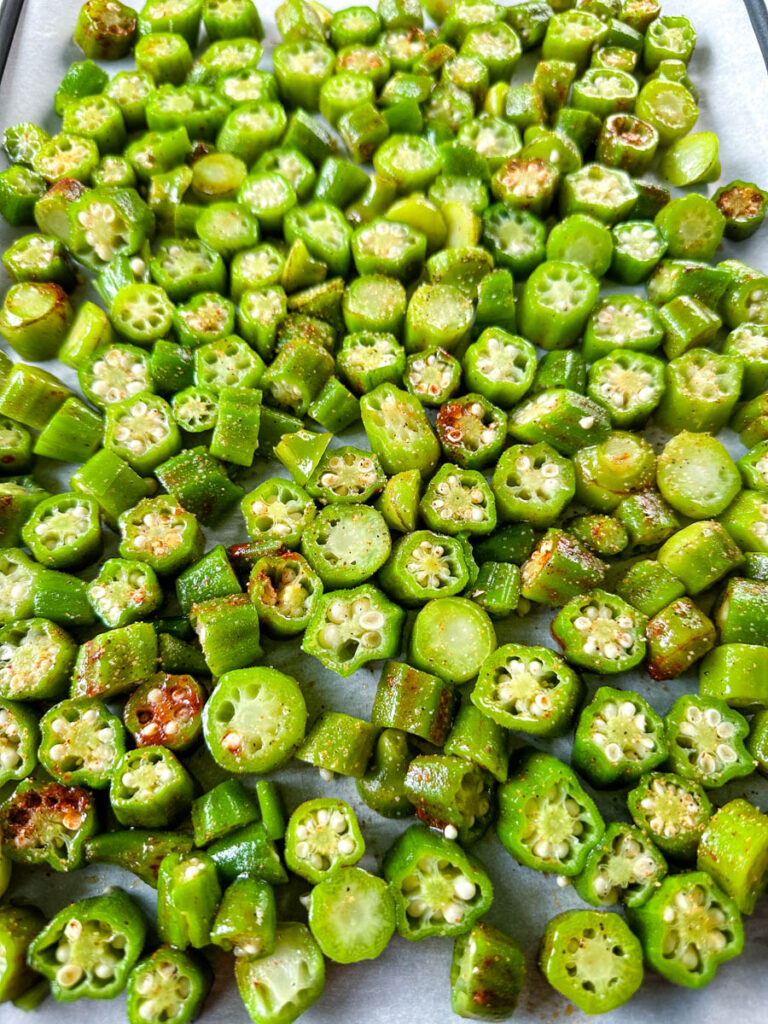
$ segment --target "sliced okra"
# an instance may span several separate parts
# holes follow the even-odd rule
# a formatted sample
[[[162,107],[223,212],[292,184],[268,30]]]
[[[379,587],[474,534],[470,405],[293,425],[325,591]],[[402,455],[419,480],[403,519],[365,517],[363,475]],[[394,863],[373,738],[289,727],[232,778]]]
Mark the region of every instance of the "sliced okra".
[[[394,656],[398,653],[404,612],[369,583],[351,590],[328,592],[320,598],[307,627],[302,644],[304,652],[315,656],[328,668],[345,677],[350,675],[368,661]]]
[[[644,658],[646,649],[645,632],[646,618],[634,608],[615,595],[596,589],[587,595],[575,598],[560,610],[552,623],[552,633],[562,647],[568,661],[602,674],[612,674],[628,670],[638,665]]]

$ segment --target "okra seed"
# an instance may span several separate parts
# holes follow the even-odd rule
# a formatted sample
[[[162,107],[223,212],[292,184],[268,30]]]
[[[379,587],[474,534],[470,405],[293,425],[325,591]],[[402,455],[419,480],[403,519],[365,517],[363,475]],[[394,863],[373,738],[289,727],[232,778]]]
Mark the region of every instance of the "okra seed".
[[[114,969],[113,965],[106,961],[95,966],[94,973],[97,978],[104,980],[114,977]]]
[[[456,840],[458,837],[458,830],[455,825],[449,823],[444,829],[444,835],[446,839],[451,840]]]
[[[55,953],[55,958],[58,963],[63,964],[68,962],[70,958],[70,947],[68,942],[64,941],[58,944]]]
[[[476,886],[472,881],[464,876],[460,876],[455,880],[453,888],[455,895],[460,899],[466,902],[470,901],[475,896],[476,890]]]
[[[423,899],[414,899],[409,901],[406,906],[406,913],[411,917],[420,917],[427,911],[427,905]]]
[[[231,730],[226,733],[222,739],[222,743],[225,748],[231,752],[237,751],[241,749],[243,741],[243,737],[241,733],[235,730]]]
[[[72,988],[82,979],[84,972],[82,967],[78,964],[71,963],[63,966],[56,972],[56,982],[63,988]]]
[[[348,856],[355,852],[356,844],[352,838],[344,837],[338,841],[338,852],[344,856]]]

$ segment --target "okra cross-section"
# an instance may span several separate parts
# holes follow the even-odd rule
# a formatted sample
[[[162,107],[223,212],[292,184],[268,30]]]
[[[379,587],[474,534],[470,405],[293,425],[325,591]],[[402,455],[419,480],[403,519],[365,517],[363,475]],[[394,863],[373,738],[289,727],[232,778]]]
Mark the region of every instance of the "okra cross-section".
[[[527,757],[516,773],[499,790],[499,818],[497,824],[498,835],[508,852],[522,864],[540,871],[572,876],[580,874],[590,850],[598,843],[604,831],[604,823],[595,804],[581,786],[573,770],[550,754],[536,752]]]
[[[331,591],[321,597],[307,627],[302,644],[302,650],[317,657],[324,666],[344,677],[349,676],[368,661],[395,656],[399,650],[401,630],[405,612],[389,600],[375,587],[367,583],[354,589]]]
[[[119,822],[124,826],[152,828],[163,827],[178,820],[188,812],[191,806],[194,789],[192,778],[170,749],[160,746],[150,746],[127,752],[114,768],[110,784],[110,801],[113,813]]]
[[[203,966],[188,953],[165,945],[135,965],[128,978],[127,989],[127,1010],[129,1021],[133,1024],[140,1021],[155,1024],[164,1021],[168,1024],[189,1024],[197,1015],[210,986],[211,980]]]
[[[600,687],[591,702],[582,712],[576,731],[572,754],[572,764],[593,786],[600,788],[633,783],[645,772],[657,767],[666,759],[668,751],[662,719],[642,697],[630,691]]]
[[[459,841],[468,844],[482,837],[494,813],[494,783],[490,774],[463,757],[448,755],[419,755],[410,762],[405,780],[405,791],[419,818],[429,826],[443,831],[451,826],[456,829]]]
[[[69,787],[57,782],[36,781],[28,779],[21,782],[0,808],[0,834],[4,851],[14,861],[35,865],[45,864],[57,871],[68,871],[81,866],[84,861],[84,843],[97,829],[96,812],[93,794],[81,787]]]
[[[328,877],[339,868],[356,864],[365,853],[365,845],[355,813],[345,801],[333,799],[317,798],[303,803],[293,812],[286,828],[285,845],[285,857],[288,867],[301,877],[315,884]]]
[[[204,544],[204,538],[196,517],[178,504],[171,494],[154,498],[146,498],[120,516],[119,523],[121,536],[120,553],[123,558],[136,560],[146,564],[158,574],[169,574],[178,572],[201,557]]]
[[[313,888],[309,908],[309,924],[313,934],[324,954],[337,963],[350,963],[377,957],[384,950],[395,930],[396,923],[394,901],[387,882],[357,867],[348,867],[338,871],[332,878],[325,879]]]
[[[552,633],[562,647],[567,661],[602,674],[612,674],[628,670],[638,665],[644,659],[646,648],[645,633],[646,617],[617,596],[601,590],[594,590],[590,594],[575,598],[563,607],[552,622]]]
[[[389,556],[391,548],[390,532],[381,513],[367,505],[340,505],[332,504],[321,510],[307,527],[302,538],[302,552],[325,586],[331,588],[350,586],[361,583],[372,576],[385,562]]]
[[[252,1020],[268,1024],[293,1021],[319,998],[323,991],[325,980],[325,966],[322,952],[305,924],[285,922],[276,927],[274,948],[271,954],[253,960],[237,959],[235,977],[241,997]]]
[[[719,887],[705,871],[695,871],[667,877],[646,904],[632,911],[631,920],[640,936],[648,963],[663,977],[676,984],[692,988],[701,988],[713,979],[720,964],[740,954],[744,944],[743,924],[737,905]]]
[[[117,763],[125,751],[125,733],[121,722],[99,699],[76,698],[62,702],[47,711],[40,722],[41,736],[39,755],[42,764],[52,777],[69,785],[83,785],[95,789],[106,788]]]
[[[124,707],[123,716],[126,729],[130,732],[137,747],[160,745],[176,752],[184,751],[198,740],[202,731],[202,711],[206,696],[204,688],[190,675],[158,673],[140,684],[129,696]]]
[[[290,551],[283,554],[266,555],[256,561],[249,576],[248,591],[251,600],[256,606],[261,625],[271,634],[277,637],[291,636],[303,632],[309,621],[319,598],[323,591],[323,582],[302,555]]]
[[[146,475],[181,449],[181,435],[172,414],[171,408],[165,400],[148,392],[108,405],[104,439],[104,446],[125,460],[139,474]]]
[[[101,895],[85,899],[62,909],[32,942],[29,952],[30,965],[49,980],[56,1000],[66,1002],[85,997],[93,999],[111,999],[121,992],[125,985],[130,971],[140,954],[147,934],[146,920],[138,906],[122,889],[112,888]]]
[[[576,890],[583,900],[595,906],[614,906],[622,902],[628,907],[640,906],[648,900],[667,872],[666,861],[661,853],[641,829],[621,822],[609,824],[599,845],[594,848],[588,856],[584,870],[573,882]]]
[[[32,710],[19,702],[0,700],[0,787],[11,781],[18,781],[29,776],[36,765],[39,736],[37,717]],[[4,887],[3,881],[6,872],[3,866],[2,850],[0,848],[0,896]]]
[[[665,729],[669,746],[670,764],[673,770],[683,777],[696,780],[709,789],[718,787],[733,779],[751,774],[755,766],[743,743],[749,731],[747,721],[739,712],[728,707],[725,701],[712,697],[697,697],[693,695],[684,695],[677,699],[665,721]]]
[[[493,493],[482,473],[475,469],[460,468],[443,464],[429,481],[420,504],[420,511],[425,523],[430,529],[450,535],[465,534],[472,536],[489,534],[496,526],[496,505]]]
[[[534,735],[551,736],[560,734],[568,729],[582,695],[583,685],[575,671],[559,656],[547,648],[526,646],[510,643],[501,646],[482,663],[471,697],[472,703],[485,715],[503,727]]]
[[[575,477],[572,463],[543,441],[530,445],[513,445],[501,454],[492,478],[492,488],[502,520],[520,521],[544,528],[552,524],[573,498],[575,490]]]
[[[648,773],[642,777],[639,784],[628,795],[627,801],[630,813],[638,827],[648,832],[655,843],[665,854],[677,860],[689,860],[694,856],[702,833],[712,813],[712,805],[700,784],[693,780],[686,780],[675,773]]]
[[[354,503],[368,501],[373,495],[384,487],[386,478],[376,455],[350,446],[329,450],[324,454],[306,482],[306,488],[309,494],[323,502],[340,503]]]
[[[393,545],[391,555],[380,570],[379,581],[383,589],[398,602],[408,606],[423,604],[436,597],[453,595],[462,592],[469,581],[469,573],[465,551],[460,538],[426,530],[416,530],[397,539]]]
[[[67,684],[77,653],[76,645],[70,636],[60,627],[45,618],[27,618],[7,625],[0,629],[0,697],[16,700],[43,700],[56,698],[66,691]]]
[[[289,548],[297,547],[305,529],[315,514],[315,505],[309,494],[296,483],[280,478],[267,479],[241,501],[241,508],[249,536],[254,541],[269,540],[273,539]]]
[[[307,713],[303,695],[297,681],[278,670],[266,667],[254,667],[229,671],[220,678],[203,711],[203,728],[206,742],[213,758],[227,771],[264,773],[277,767],[285,761],[304,737]]]
[[[467,853],[456,843],[421,825],[413,825],[399,838],[387,853],[384,865],[384,874],[391,887],[395,900],[398,930],[403,937],[412,941],[435,936],[451,937],[462,934],[489,908],[493,897],[491,882],[481,862]]]
[[[469,394],[447,401],[439,409],[436,421],[437,434],[445,457],[452,462],[471,470],[477,470],[495,461],[502,449],[507,429],[507,421],[505,413],[481,394]]]

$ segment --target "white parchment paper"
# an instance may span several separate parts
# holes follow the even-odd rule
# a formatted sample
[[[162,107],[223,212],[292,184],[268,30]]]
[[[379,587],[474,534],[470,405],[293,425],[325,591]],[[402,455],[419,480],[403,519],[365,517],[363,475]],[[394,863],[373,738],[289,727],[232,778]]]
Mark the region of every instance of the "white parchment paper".
[[[701,92],[699,129],[714,129],[721,141],[722,183],[738,177],[768,185],[768,76],[742,0],[668,0],[664,12],[689,15],[696,25],[699,40],[690,70]],[[445,1024],[456,1019],[450,1011],[449,972],[452,942],[434,939],[411,945],[396,936],[378,961],[347,967],[329,964],[325,994],[301,1019],[308,1024]],[[768,1019],[768,902],[766,898],[746,923],[747,943],[743,956],[723,967],[715,981],[699,993],[677,988],[651,974],[632,1001],[609,1017],[616,1024],[723,1024],[764,1024]],[[528,978],[514,1019],[525,1023],[588,1019],[547,986],[534,967],[537,947],[546,921],[560,910],[582,905],[572,890],[558,888],[554,879],[517,866],[492,833],[473,849],[489,868],[497,894],[487,919],[520,940],[528,959]],[[54,132],[59,128],[51,106],[53,93],[71,61],[83,58],[71,40],[80,0],[26,0],[0,93],[0,130],[20,120],[33,120]],[[378,665],[343,681],[300,653],[296,644],[269,645],[265,660],[295,675],[303,685],[312,717],[326,707],[368,719],[378,676]],[[121,884],[152,912],[155,893],[127,873],[95,866],[67,875],[16,870],[13,892],[52,913],[73,900],[98,893],[107,884]],[[368,847],[362,866],[376,871],[389,844],[408,824],[380,819],[358,801],[353,780],[338,778],[326,785],[312,768],[296,763],[277,773],[289,810],[310,796],[326,794],[350,800],[358,811]],[[124,997],[109,1003],[75,1003],[61,1006],[48,999],[31,1019],[8,1004],[0,1005],[1,1024],[38,1020],[45,1024],[73,1024],[92,1012],[102,1024],[124,1021]],[[217,981],[201,1017],[204,1024],[247,1024],[248,1018],[234,986],[230,961],[222,955],[217,961]],[[641,692],[662,715],[680,693],[697,690],[696,673],[668,683],[653,683],[642,673],[621,676],[618,685]],[[522,620],[513,617],[496,628],[500,643],[515,641],[556,647],[549,634],[550,613],[542,611]],[[768,784],[754,777],[710,794],[718,805],[741,793],[768,812]],[[743,245],[724,244],[723,253],[768,268],[768,228]],[[305,920],[298,898],[309,886],[297,881],[277,890],[281,918]],[[207,531],[208,545],[246,538],[239,516],[235,512],[224,529]],[[266,51],[278,40],[273,17],[276,0],[258,3],[267,32]],[[621,797],[597,796],[606,820],[628,817]],[[47,462],[38,474],[65,489],[66,470]],[[244,484],[249,487],[282,469],[258,462]],[[565,760],[569,758],[570,737],[546,745]],[[10,229],[0,223],[0,243],[4,248],[23,232]],[[53,364],[49,368],[75,385],[73,373]],[[515,77],[522,80],[530,63],[523,62]],[[597,676],[587,677],[591,692],[600,684]],[[333,10],[348,5],[342,0],[329,0]]]

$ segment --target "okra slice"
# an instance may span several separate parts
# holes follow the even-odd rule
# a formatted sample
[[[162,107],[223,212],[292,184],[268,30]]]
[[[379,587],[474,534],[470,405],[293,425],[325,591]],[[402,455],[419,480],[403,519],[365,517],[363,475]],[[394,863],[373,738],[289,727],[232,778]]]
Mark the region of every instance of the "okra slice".
[[[428,483],[420,504],[421,515],[427,527],[449,535],[466,534],[472,536],[489,534],[496,526],[496,511],[494,494],[481,472],[471,469],[458,469],[450,465],[443,465]]]
[[[766,816],[745,799],[736,799],[728,802],[713,815],[702,837],[698,850],[697,867],[707,872],[715,881],[735,902],[742,913],[752,913],[765,884],[766,836]]]
[[[158,673],[139,685],[129,696],[124,708],[123,715],[126,729],[130,732],[137,747],[163,746],[175,752],[184,751],[198,740],[202,731],[202,711],[206,696],[205,690],[192,676]]]
[[[546,926],[539,956],[539,967],[550,985],[573,1002],[582,1011],[589,1014],[598,1014],[617,1009],[631,999],[643,981],[643,947],[624,920],[616,914],[591,910],[570,910],[557,915]]]
[[[213,757],[226,771],[265,773],[285,762],[304,737],[307,713],[304,698],[295,679],[275,669],[264,667],[252,667],[230,671],[222,675],[205,706],[203,714],[203,729],[206,742]]]
[[[642,426],[659,405],[666,386],[663,361],[645,352],[623,349],[619,348],[594,361],[588,371],[587,395],[607,410],[613,426],[622,429]]]
[[[439,345],[449,351],[461,350],[467,340],[472,321],[473,309],[471,301],[457,287],[447,284],[425,284],[419,286],[410,298],[406,313],[404,339],[406,351],[411,352],[433,349]]]
[[[17,782],[31,775],[37,764],[37,752],[40,737],[37,718],[33,711],[20,702],[0,699],[0,785],[4,786],[9,782]],[[11,865],[6,868],[0,848],[0,893],[6,889]]]
[[[357,585],[370,578],[386,562],[391,550],[391,537],[383,516],[375,509],[364,504],[350,505],[333,504],[320,510],[306,528],[301,539],[302,553],[321,579],[325,587],[334,588]]]
[[[325,452],[306,483],[307,493],[324,503],[341,504],[349,504],[367,502],[385,486],[386,478],[376,455],[350,446],[346,446]]]
[[[622,903],[629,908],[642,906],[656,890],[667,872],[667,866],[664,857],[643,831],[631,825],[616,822],[609,824],[601,842],[589,854],[583,872],[574,879],[574,887],[584,901],[598,907],[610,907]]]
[[[413,804],[418,818],[431,827],[442,831],[453,826],[461,843],[470,844],[483,836],[494,814],[494,783],[491,776],[472,762],[458,756],[435,754],[417,756],[410,762],[405,779],[405,791],[409,801]]]
[[[82,900],[62,909],[38,935],[31,944],[28,955],[31,966],[50,981],[53,995],[58,1002],[67,1002],[81,998],[112,999],[125,988],[129,972],[140,955],[147,933],[146,920],[138,905],[120,888],[111,888],[101,895]]]
[[[9,624],[0,629],[0,697],[17,700],[37,700],[55,698],[64,691],[75,659],[76,646],[70,636],[60,627],[44,618],[27,618],[22,621]]]
[[[604,823],[595,804],[581,786],[573,770],[550,754],[536,752],[526,757],[519,768],[499,790],[499,815],[497,831],[503,845],[518,862],[539,871],[575,877],[582,871],[589,853],[603,837]]]
[[[120,556],[129,560],[134,559],[144,563],[159,574],[176,573],[198,559],[202,553],[204,538],[196,517],[177,504],[172,495],[146,498],[120,516],[118,521],[121,537]]]
[[[613,247],[613,257],[610,275],[623,284],[630,285],[646,280],[665,254],[667,247],[666,241],[657,227],[650,221],[633,220],[617,224],[612,229]]]
[[[325,781],[329,781],[335,773],[360,778],[364,775],[371,756],[378,731],[377,727],[366,721],[343,714],[324,711],[317,720],[296,755],[298,759],[316,766]]]
[[[149,264],[150,273],[154,282],[163,288],[173,303],[185,302],[195,294],[202,291],[222,292],[226,290],[226,270],[221,256],[200,240],[179,238],[162,241]]]
[[[85,360],[78,370],[79,383],[84,396],[100,408],[105,409],[110,405],[135,397],[141,393],[150,391],[152,386],[150,378],[148,353],[137,347],[126,344],[114,344],[98,350]]]
[[[236,960],[242,959],[251,960],[271,952],[274,946],[276,911],[274,893],[269,883],[260,879],[237,878],[226,888],[211,930],[211,942],[228,952],[233,952]]]
[[[395,656],[399,651],[401,630],[405,615],[401,608],[391,602],[375,587],[368,583],[354,589],[332,591],[324,594],[319,600],[308,625],[302,643],[302,650],[317,657],[325,667],[346,678],[368,661]]]
[[[582,448],[573,458],[576,477],[576,498],[589,507],[601,512],[611,512],[629,495],[649,490],[654,482],[656,459],[650,444],[643,438],[633,433],[615,431],[600,443]]]
[[[440,596],[422,607],[416,616],[409,641],[409,660],[417,667],[454,683],[463,683],[475,677],[484,661],[496,647],[496,635],[490,617],[479,605],[469,599],[460,597]]]
[[[25,235],[14,242],[3,254],[2,261],[9,276],[13,282],[53,282],[66,289],[72,288],[75,283],[74,272],[67,258],[66,250],[62,241],[44,234],[34,233]]]
[[[503,203],[495,203],[483,211],[483,242],[492,254],[497,265],[503,267],[507,267],[517,276],[525,277],[546,259],[545,238],[546,230],[542,221],[529,210],[512,208]]]
[[[683,430],[667,443],[657,462],[657,484],[665,500],[677,511],[693,519],[706,519],[724,512],[739,493],[741,480],[737,468],[723,444],[709,435]],[[743,538],[734,534],[734,539],[744,549]],[[723,524],[728,528],[727,519]]]
[[[471,696],[472,704],[493,721],[506,728],[535,735],[552,736],[561,734],[568,729],[582,695],[583,686],[577,674],[558,655],[546,648],[525,646],[517,644],[504,644],[483,661]]]
[[[506,433],[507,420],[503,411],[491,403],[483,394],[469,394],[446,402],[438,410],[436,422],[437,435],[446,458],[470,471],[475,471],[495,460],[501,450]]]
[[[362,331],[349,334],[344,338],[341,348],[336,357],[336,365],[340,375],[358,395],[365,393],[383,382],[400,383],[405,367],[405,350],[391,333]]]
[[[621,554],[627,547],[629,543],[629,535],[627,529],[618,517],[593,513],[578,516],[568,522],[568,529],[580,542],[601,557],[609,557]]]
[[[355,268],[360,275],[381,274],[406,282],[416,278],[423,267],[426,256],[427,238],[422,232],[404,223],[383,218],[378,218],[357,228],[352,237],[351,245]]]
[[[564,605],[571,599],[601,584],[606,574],[606,565],[575,537],[555,528],[550,528],[521,568],[521,593],[526,599],[556,607]]]
[[[419,400],[391,384],[382,384],[363,397],[360,404],[363,424],[371,449],[379,458],[385,472],[390,475],[416,468],[424,475],[430,473],[437,464],[440,446]]]
[[[264,373],[265,365],[260,355],[237,335],[231,334],[225,338],[200,345],[194,352],[194,370],[195,384],[218,395],[223,388],[240,387],[254,388],[258,386]]]
[[[308,624],[323,589],[322,580],[299,553],[287,552],[283,554],[266,555],[256,561],[249,577],[248,592],[251,600],[256,606],[261,624],[276,637],[292,636],[302,632]]]
[[[315,884],[322,882],[336,871],[356,864],[363,856],[365,845],[355,813],[345,801],[333,799],[317,798],[303,803],[297,807],[288,821],[285,838],[285,853],[287,866],[301,877]]]
[[[162,746],[154,745],[126,752],[115,767],[110,781],[110,803],[114,814],[120,824],[130,827],[156,828],[166,826],[177,821],[189,812],[194,794],[194,784],[191,776],[170,750]]]
[[[755,766],[743,743],[749,731],[747,720],[737,711],[728,707],[724,701],[714,697],[697,697],[693,695],[685,695],[677,699],[664,722],[669,748],[670,767],[682,777],[696,780],[707,788],[719,787],[732,779],[751,774]]]
[[[279,478],[273,478],[263,482],[242,500],[241,509],[249,536],[253,541],[275,540],[289,548],[297,548],[304,530],[315,515],[315,505],[309,494],[297,484],[292,481]]]
[[[639,784],[628,795],[627,800],[630,813],[637,826],[650,835],[656,845],[671,859],[687,861],[694,857],[702,834],[712,814],[712,805],[702,786],[694,780],[683,778],[677,774],[654,772],[642,777]]]
[[[325,980],[325,968],[323,954],[308,928],[304,924],[285,922],[275,929],[275,947],[270,954],[256,959],[237,958],[235,976],[241,997],[252,1020],[266,1023],[274,1021],[294,1019],[312,1005],[322,994]]]
[[[119,559],[109,559],[104,563],[97,576],[88,586],[88,599],[95,613],[107,628],[121,627],[144,618],[150,618],[162,602],[162,592],[153,568],[141,562]]]
[[[42,145],[32,159],[32,168],[50,184],[66,179],[75,179],[82,182],[88,182],[99,161],[99,152],[96,143],[92,140],[83,136],[61,132]]]
[[[572,663],[601,674],[613,674],[633,669],[643,660],[646,651],[645,630],[647,618],[620,598],[603,590],[596,590],[587,595],[574,598],[559,611],[551,626],[553,635],[563,649],[565,658]]]
[[[70,871],[84,864],[84,842],[97,831],[97,824],[94,794],[82,787],[69,787],[55,781],[37,781],[26,778],[0,807],[0,834],[4,852],[15,862],[33,865],[46,865],[56,871]]]
[[[453,936],[465,933],[489,907],[493,897],[491,882],[481,862],[463,850],[458,844],[421,825],[413,825],[399,838],[387,853],[384,864],[384,874],[391,887],[395,900],[398,932],[405,938],[414,942],[434,935]]]
[[[382,953],[395,930],[396,923],[394,901],[386,882],[357,867],[345,867],[334,878],[325,879],[313,888],[309,908],[309,926],[324,954],[337,963],[350,963],[375,958]]]
[[[478,340],[467,349],[463,360],[465,376],[468,386],[495,404],[507,409],[516,405],[529,389],[533,381],[536,367],[535,348],[525,339],[497,328],[490,327],[483,331]]]
[[[416,530],[395,541],[391,554],[380,571],[379,580],[383,589],[399,603],[409,606],[421,605],[434,598],[454,595],[462,592],[469,582],[469,570],[461,539],[427,530]]]
[[[567,348],[580,336],[599,291],[597,280],[584,268],[577,264],[551,260],[540,264],[533,272],[524,285],[518,310],[521,330],[525,337],[547,350]]]
[[[110,713],[101,700],[92,698],[78,698],[64,701],[49,709],[40,721],[40,762],[52,778],[67,785],[81,785],[96,789],[106,789],[118,762],[125,752],[125,734],[121,720]]]
[[[664,325],[653,305],[649,302],[631,294],[606,297],[595,305],[586,324],[583,346],[584,357],[589,362],[593,362],[617,349],[642,352],[652,352],[658,348],[664,337]]]
[[[647,961],[660,975],[675,984],[691,988],[701,988],[713,979],[720,964],[740,954],[743,949],[744,935],[741,917],[737,906],[705,871],[695,871],[667,877],[646,904],[632,911],[631,920],[641,939]]]
[[[705,348],[696,348],[671,360],[665,371],[665,390],[656,412],[656,420],[663,429],[669,432],[689,427],[696,432],[719,432],[731,416],[741,391],[743,363],[726,355],[718,355]]]
[[[415,353],[407,358],[403,378],[407,391],[425,405],[434,406],[441,405],[453,396],[459,388],[461,377],[461,365],[457,359],[444,349],[438,347],[428,351]]]
[[[75,493],[53,495],[40,502],[22,528],[22,537],[37,561],[50,568],[65,570],[81,567],[94,561],[101,551],[102,539],[99,508],[94,499]]]
[[[189,433],[199,433],[211,430],[215,427],[218,413],[218,397],[214,391],[203,386],[193,385],[173,395],[171,401],[172,415],[178,427]]]
[[[560,455],[544,441],[531,445],[513,445],[503,452],[494,471],[491,486],[496,499],[498,511],[502,520],[527,522],[539,527],[547,527],[555,521],[573,498],[575,490],[575,476],[571,462]]]
[[[674,678],[680,675],[715,646],[715,625],[689,597],[682,597],[671,602],[649,620],[646,629],[648,652],[648,671],[652,678],[659,680]]]
[[[511,1016],[515,1009],[525,976],[525,957],[517,942],[487,923],[477,922],[469,932],[455,940],[451,967],[451,1006],[454,1013],[462,1017],[498,1020]]]
[[[122,458],[139,474],[146,475],[181,449],[181,437],[169,405],[164,399],[147,391],[111,404],[107,408],[104,442],[106,448]]]
[[[130,1017],[151,1024],[187,1024],[197,1016],[210,987],[211,979],[204,967],[187,952],[164,946],[155,951],[152,955],[138,962],[128,976],[127,989],[127,1011]]]

